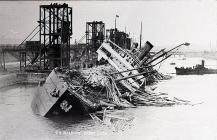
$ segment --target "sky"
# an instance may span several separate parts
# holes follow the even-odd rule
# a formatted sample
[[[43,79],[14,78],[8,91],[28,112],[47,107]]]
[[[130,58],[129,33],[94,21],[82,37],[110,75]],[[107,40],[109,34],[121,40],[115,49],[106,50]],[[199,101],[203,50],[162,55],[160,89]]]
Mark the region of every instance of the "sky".
[[[139,42],[140,29],[140,25],[142,21],[142,43],[149,41],[158,48],[171,48],[184,42],[188,42],[192,44],[187,48],[182,49],[197,50],[217,50],[217,0],[186,0],[182,1],[176,0],[148,0],[146,1],[65,1],[70,7],[73,7],[73,31],[72,42],[81,38],[85,34],[86,22],[91,21],[104,21],[106,29],[114,28],[115,24],[115,15],[120,15],[117,19],[117,28],[125,32],[125,28],[128,34],[130,32],[130,36]],[[48,2],[38,1],[0,1],[0,44],[15,43],[21,43],[30,32],[38,25],[37,22],[39,18],[39,4],[49,4],[53,1]],[[63,3],[64,1],[60,1],[59,3]]]

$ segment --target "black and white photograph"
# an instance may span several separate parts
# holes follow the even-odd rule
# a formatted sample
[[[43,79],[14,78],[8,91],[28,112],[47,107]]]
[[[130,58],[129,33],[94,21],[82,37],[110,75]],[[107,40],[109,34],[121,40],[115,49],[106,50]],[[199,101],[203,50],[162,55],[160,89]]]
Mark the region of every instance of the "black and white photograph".
[[[217,0],[90,0],[46,1],[42,0],[32,1],[24,0],[0,1],[0,140],[217,140]]]

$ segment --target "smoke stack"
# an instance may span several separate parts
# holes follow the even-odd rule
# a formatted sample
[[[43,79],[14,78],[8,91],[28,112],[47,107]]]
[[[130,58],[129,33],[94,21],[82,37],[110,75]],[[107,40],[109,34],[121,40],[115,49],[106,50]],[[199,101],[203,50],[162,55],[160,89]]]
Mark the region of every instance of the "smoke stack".
[[[203,68],[205,65],[205,60],[202,60],[201,64]]]
[[[153,46],[148,40],[145,44],[145,45],[142,49],[141,47],[140,53],[138,57],[139,57],[139,60],[142,60],[150,51],[153,47]]]

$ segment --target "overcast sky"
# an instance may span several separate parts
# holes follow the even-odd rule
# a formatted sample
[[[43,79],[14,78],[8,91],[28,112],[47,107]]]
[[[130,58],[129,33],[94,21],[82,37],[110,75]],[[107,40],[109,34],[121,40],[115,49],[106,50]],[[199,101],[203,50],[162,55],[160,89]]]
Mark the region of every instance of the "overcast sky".
[[[86,21],[102,21],[105,23],[106,29],[114,28],[115,14],[119,15],[117,22],[117,26],[119,29],[124,31],[126,26],[127,32],[139,42],[140,23],[143,22],[143,43],[148,40],[154,45],[158,47],[170,47],[170,48],[183,42],[191,42],[191,49],[206,50],[210,50],[210,48],[217,51],[217,1],[213,0],[188,0],[183,1],[173,0],[156,0],[152,1],[148,1],[89,1],[91,2],[83,1],[66,1],[73,9],[73,34],[72,43],[75,39],[79,40],[85,33],[85,25]],[[18,2],[14,1],[6,2],[0,1],[0,44],[9,43],[20,43],[37,25],[37,21],[39,18],[39,4],[50,4],[50,2],[28,1]]]

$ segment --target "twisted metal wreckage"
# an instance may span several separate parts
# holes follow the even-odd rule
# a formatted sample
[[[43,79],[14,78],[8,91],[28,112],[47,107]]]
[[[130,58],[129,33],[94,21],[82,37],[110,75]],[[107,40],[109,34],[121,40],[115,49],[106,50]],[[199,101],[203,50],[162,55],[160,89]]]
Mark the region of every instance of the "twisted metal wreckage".
[[[153,47],[151,43],[147,42],[146,43],[145,47],[138,52],[133,53],[133,52],[122,49],[111,41],[107,41],[102,44],[97,51],[99,60],[103,58],[109,62],[107,64],[87,69],[74,70],[62,70],[59,68],[54,68],[45,81],[40,83],[34,96],[32,103],[32,108],[35,113],[47,117],[58,115],[86,114],[90,114],[93,119],[94,117],[94,113],[103,110],[103,108],[121,109],[130,107],[134,107],[142,105],[151,106],[169,106],[177,104],[189,104],[189,101],[181,100],[177,98],[171,99],[168,98],[165,93],[154,93],[148,85],[150,85],[160,80],[170,79],[170,76],[167,76],[160,73],[153,68],[155,66],[163,61],[173,54],[173,50],[177,49],[183,45],[189,45],[186,43],[182,44],[168,51],[162,50],[152,55],[150,51]],[[163,59],[158,59],[163,57]]]

